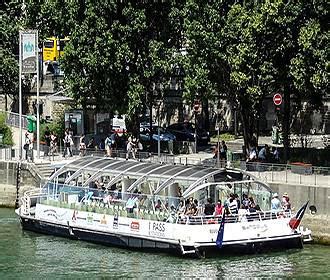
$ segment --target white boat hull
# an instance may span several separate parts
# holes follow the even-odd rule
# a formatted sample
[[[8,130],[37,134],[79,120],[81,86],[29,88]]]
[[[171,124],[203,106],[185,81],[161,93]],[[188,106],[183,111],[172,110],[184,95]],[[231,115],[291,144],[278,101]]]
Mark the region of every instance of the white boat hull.
[[[300,233],[293,232],[288,225],[288,218],[270,220],[237,222],[225,224],[223,246],[219,249],[215,244],[219,224],[207,224],[169,223],[145,219],[138,219],[84,211],[57,207],[41,204],[37,204],[34,215],[24,215],[19,212],[23,229],[42,233],[49,234],[125,248],[139,249],[147,251],[164,251],[169,253],[196,257],[229,254],[245,254],[294,248],[302,248],[302,237]]]

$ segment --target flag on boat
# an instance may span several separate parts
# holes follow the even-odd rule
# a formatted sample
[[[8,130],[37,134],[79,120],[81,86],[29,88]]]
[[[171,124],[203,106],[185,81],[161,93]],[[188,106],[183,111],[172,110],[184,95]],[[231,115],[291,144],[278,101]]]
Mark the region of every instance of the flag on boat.
[[[224,231],[225,217],[225,213],[224,211],[218,232],[217,238],[216,241],[216,246],[217,244],[218,248],[221,248],[222,247]]]
[[[290,220],[289,222],[289,226],[293,229],[297,229],[304,215],[306,209],[309,202],[308,200],[297,212]]]

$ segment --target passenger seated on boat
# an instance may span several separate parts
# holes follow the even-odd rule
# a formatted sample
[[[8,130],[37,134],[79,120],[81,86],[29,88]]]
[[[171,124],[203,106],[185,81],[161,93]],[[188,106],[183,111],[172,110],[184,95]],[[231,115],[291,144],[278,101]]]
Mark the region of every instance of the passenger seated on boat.
[[[162,211],[162,207],[163,209],[162,204],[160,199],[158,199],[156,204],[155,205],[155,209],[159,211]]]
[[[166,222],[173,223],[175,223],[177,216],[177,212],[174,205],[171,205],[170,210],[170,212],[168,218],[167,217]]]
[[[233,196],[236,201],[237,205],[237,209],[240,209],[241,204],[238,194],[233,194]]]
[[[246,215],[250,213],[248,212],[247,208],[243,207],[245,206],[243,205],[242,204],[241,209],[238,210],[238,221],[242,222],[246,222],[248,221]]]
[[[214,215],[215,210],[215,206],[212,202],[212,200],[213,199],[209,198],[208,197],[207,202],[204,207],[204,215],[209,216]]]
[[[219,199],[215,207],[214,211],[214,215],[217,216],[222,216],[224,209],[224,208],[221,203],[221,199],[220,201]]]
[[[103,203],[108,204],[106,205],[110,205],[114,198],[112,194],[110,193],[108,194],[106,194],[103,199]]]
[[[249,208],[249,213],[247,217],[248,221],[259,220],[260,218],[260,217],[259,213],[262,212],[260,207],[261,206],[257,205],[256,204],[254,208]]]
[[[177,213],[179,216],[180,217],[185,214],[185,206],[183,201],[181,200],[179,203],[178,207],[177,208]]]
[[[255,207],[256,205],[252,196],[250,196],[249,199],[249,204],[248,205],[249,209],[255,209]]]
[[[190,203],[186,209],[185,215],[190,216],[195,216],[197,212],[197,208],[195,204],[194,203]]]
[[[196,200],[195,198],[194,203],[196,206],[197,211],[196,211],[195,215],[198,216],[199,216],[203,215],[204,211],[204,207],[201,202],[198,202],[197,198]]]
[[[132,196],[132,197],[129,198],[126,203],[126,208],[129,213],[133,213],[133,210],[136,206],[136,200],[137,198]]]
[[[187,200],[186,204],[185,215],[191,216],[195,213],[197,209],[195,208],[197,208],[195,204],[194,205],[194,201],[193,197],[191,197]]]
[[[242,209],[246,208],[244,209],[248,209],[249,204],[249,200],[247,194],[244,194],[243,192],[242,205],[244,208],[242,208]]]
[[[234,215],[238,214],[238,208],[237,201],[238,200],[234,199],[234,197],[231,197],[229,200],[229,205],[228,205],[230,212],[230,214]]]

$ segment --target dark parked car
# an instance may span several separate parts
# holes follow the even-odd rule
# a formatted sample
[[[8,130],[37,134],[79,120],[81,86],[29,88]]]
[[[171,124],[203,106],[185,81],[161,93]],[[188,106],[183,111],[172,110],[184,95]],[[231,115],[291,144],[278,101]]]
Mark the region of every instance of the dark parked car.
[[[195,126],[193,123],[186,122],[182,123],[177,123],[170,125],[165,130],[175,135],[177,141],[195,141],[195,135],[196,131],[195,130]],[[206,144],[209,142],[210,138],[208,133],[205,129],[197,128],[197,140],[198,144]]]
[[[157,152],[158,150],[158,140],[160,140],[160,148],[161,152],[167,152],[172,153],[173,151],[173,141],[175,141],[175,136],[171,133],[165,130],[164,128],[156,126],[152,126],[152,141],[150,144],[150,127],[148,126],[141,125],[140,128],[140,140],[144,147],[151,152]],[[158,127],[160,131],[158,136]]]
[[[160,132],[159,137],[158,134],[158,126],[152,126],[152,140],[154,141],[158,141],[159,138],[161,142],[162,141],[168,142],[169,141],[174,141],[176,138],[173,134],[165,130],[164,128],[160,127],[159,126]],[[150,139],[150,127],[146,126],[140,126],[140,140],[143,141],[149,141]]]

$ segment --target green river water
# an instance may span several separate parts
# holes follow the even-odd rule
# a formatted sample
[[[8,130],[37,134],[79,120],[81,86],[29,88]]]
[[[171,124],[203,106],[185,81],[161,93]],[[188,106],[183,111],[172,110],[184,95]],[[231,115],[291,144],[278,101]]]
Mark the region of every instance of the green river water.
[[[283,252],[246,256],[228,257],[222,257],[210,259],[187,259],[164,254],[146,253],[102,246],[80,241],[73,241],[68,239],[38,234],[22,230],[17,217],[12,209],[0,209],[0,279],[108,279],[112,278],[167,279],[195,278],[212,279],[270,278],[275,279],[281,278],[310,279],[330,279],[330,247],[315,245],[306,245],[303,250],[291,250]]]

